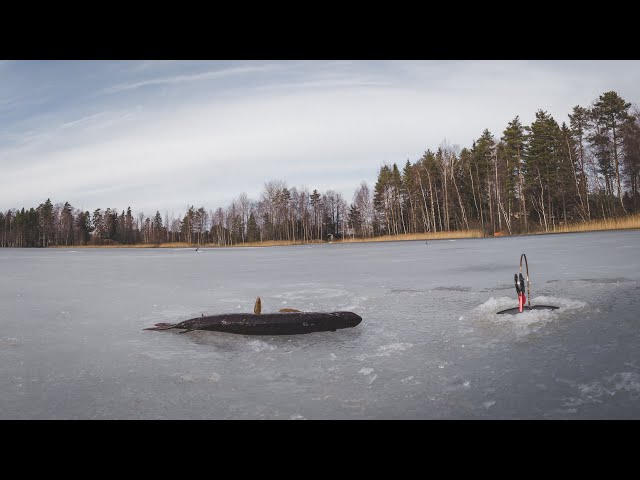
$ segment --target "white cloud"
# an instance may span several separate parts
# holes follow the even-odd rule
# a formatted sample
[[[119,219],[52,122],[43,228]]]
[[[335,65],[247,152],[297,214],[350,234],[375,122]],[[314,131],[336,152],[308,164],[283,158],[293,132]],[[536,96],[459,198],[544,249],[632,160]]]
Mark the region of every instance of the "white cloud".
[[[178,75],[156,78],[134,82],[120,84],[104,89],[101,93],[109,94],[116,93],[128,90],[132,90],[147,86],[158,85],[179,84],[197,81],[210,80],[218,79],[231,76],[263,72],[267,72],[277,67],[274,65],[244,65],[240,66],[186,75]]]
[[[0,208],[37,205],[49,195],[54,202],[67,200],[86,209],[113,207],[152,210],[183,210],[188,203],[217,209],[245,191],[256,200],[266,180],[283,179],[290,186],[337,190],[349,201],[363,179],[372,186],[381,163],[414,161],[427,149],[436,149],[443,140],[466,147],[488,127],[498,139],[509,121],[518,114],[525,124],[533,120],[536,109],[544,108],[562,122],[575,104],[586,105],[606,90],[617,90],[627,100],[637,102],[640,92],[628,78],[638,79],[638,62],[606,63],[606,70],[593,63],[475,62],[381,62],[359,69],[358,62],[343,62],[270,65],[244,65],[192,75],[176,75],[136,82],[122,82],[111,91],[132,91],[150,84],[173,84],[177,88],[184,83],[230,75],[278,73],[277,79],[261,82],[263,88],[241,87],[222,93],[212,87],[198,95],[196,101],[146,103],[144,107],[136,107],[135,99],[128,107],[117,109],[106,101],[72,118],[59,112],[62,120],[35,127],[15,145],[9,146],[0,137]]]

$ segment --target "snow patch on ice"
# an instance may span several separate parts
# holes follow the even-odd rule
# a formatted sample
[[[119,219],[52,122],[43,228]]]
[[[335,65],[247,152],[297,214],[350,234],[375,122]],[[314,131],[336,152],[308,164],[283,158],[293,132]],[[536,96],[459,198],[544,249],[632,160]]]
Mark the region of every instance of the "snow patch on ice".
[[[577,285],[587,287],[592,286],[596,286],[600,287],[605,286],[612,286],[616,287],[622,285],[622,284],[635,283],[633,280],[622,277],[618,278],[596,278],[598,279],[586,278],[572,281]]]
[[[248,343],[249,347],[254,351],[256,352],[271,351],[275,350],[277,347],[266,342],[259,340],[253,340]]]
[[[198,378],[196,375],[188,373],[183,373],[185,374],[179,373],[174,373],[176,374],[172,374],[172,376],[177,378],[181,381],[192,383],[195,382]]]
[[[619,392],[630,392],[634,398],[640,397],[640,374],[633,372],[620,372],[613,375],[605,377],[599,381],[598,380],[583,384],[578,385],[579,397],[570,397],[564,405],[572,407],[590,403],[604,403],[606,399],[614,396]]]
[[[472,321],[489,322],[493,324],[509,326],[519,335],[525,335],[538,330],[548,323],[556,321],[566,315],[590,308],[588,304],[584,302],[561,297],[543,296],[538,296],[531,299],[531,305],[552,305],[560,307],[555,310],[538,310],[524,311],[515,315],[507,314],[498,314],[496,312],[517,306],[515,300],[510,297],[492,297],[472,310],[466,317],[462,316],[459,320],[467,318]]]
[[[413,346],[413,344],[409,343],[394,343],[392,344],[384,345],[379,347],[378,350],[381,352],[380,355],[385,356],[389,356],[393,352],[404,351]]]
[[[445,390],[450,391],[454,391],[465,390],[470,388],[470,381],[466,380],[456,374],[455,376],[448,380],[445,387]]]
[[[620,372],[608,378],[613,384],[613,385],[616,390],[622,390],[630,392],[640,392],[640,374],[633,372]]]
[[[414,345],[410,343],[393,343],[391,344],[385,345],[378,347],[377,352],[372,354],[363,354],[356,357],[356,359],[361,361],[367,358],[372,357],[380,357],[384,356],[387,357],[397,352],[405,351]]]
[[[360,369],[359,373],[361,374],[369,377],[368,382],[369,385],[373,383],[377,377],[377,374],[373,374],[374,370],[373,368],[367,368],[365,367]]]

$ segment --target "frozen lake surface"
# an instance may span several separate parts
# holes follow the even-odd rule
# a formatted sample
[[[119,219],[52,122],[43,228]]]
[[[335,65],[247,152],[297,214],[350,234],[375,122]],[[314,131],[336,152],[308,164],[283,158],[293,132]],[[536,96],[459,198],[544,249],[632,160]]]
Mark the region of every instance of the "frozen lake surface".
[[[640,419],[640,230],[505,238],[300,246],[263,248],[191,249],[0,249],[0,419],[548,419]],[[263,313],[288,307],[309,311],[352,310],[364,319],[356,328],[292,336],[247,336],[212,332],[142,331],[157,322],[176,322],[205,314],[252,311],[256,296],[261,296]],[[495,315],[496,311],[518,305],[512,276],[518,271],[521,252],[528,256],[531,284],[531,304],[559,305],[557,311],[534,311],[516,315]]]

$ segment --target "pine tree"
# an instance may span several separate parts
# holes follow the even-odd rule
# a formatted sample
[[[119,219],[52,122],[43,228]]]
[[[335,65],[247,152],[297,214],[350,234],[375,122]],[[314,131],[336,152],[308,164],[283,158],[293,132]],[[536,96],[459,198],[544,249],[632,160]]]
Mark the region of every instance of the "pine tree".
[[[568,220],[573,219],[574,213],[578,210],[580,198],[577,181],[577,177],[574,160],[577,156],[577,150],[569,128],[564,121],[559,131],[560,137],[558,148],[558,164],[556,170],[556,184],[554,190],[558,215],[562,217],[564,224],[567,224]]]
[[[257,223],[254,212],[251,210],[247,223],[247,238],[248,242],[254,242],[258,241],[260,237]]]
[[[624,152],[623,163],[628,185],[630,191],[629,202],[629,208],[636,212],[640,206],[640,115],[634,115],[626,123],[623,132],[623,138]]]
[[[388,165],[385,164],[380,168],[374,190],[373,202],[374,208],[380,219],[380,224],[383,225],[383,234],[398,234],[394,227],[393,208],[393,193],[392,172]]]
[[[348,219],[348,223],[353,232],[353,236],[354,235],[362,236],[362,226],[361,215],[357,208],[355,204],[352,203],[349,208]]]
[[[624,211],[624,206],[622,202],[620,165],[621,161],[620,153],[623,139],[622,130],[625,124],[630,119],[628,111],[632,104],[625,102],[615,91],[609,91],[600,96],[598,101],[594,103],[593,110],[595,113],[594,117],[601,128],[601,133],[609,141],[614,164],[613,168],[615,175],[617,191],[617,196]]]
[[[97,208],[93,213],[92,222],[94,234],[94,239],[96,239],[100,245],[104,234],[104,229],[105,225],[104,220],[104,216],[100,208]]]
[[[532,202],[532,207],[536,212],[541,226],[548,232],[554,225],[555,218],[553,214],[552,195],[552,189],[557,180],[557,172],[561,158],[559,154],[561,134],[559,125],[548,113],[539,109],[536,113],[536,119],[528,129],[528,145],[525,166],[525,176],[526,190]]]
[[[480,208],[480,218],[483,231],[489,229],[491,233],[495,232],[493,196],[493,185],[492,174],[496,152],[496,145],[493,136],[488,129],[485,129],[480,137],[475,143],[473,149],[473,157],[474,165],[473,172],[476,176],[476,187],[478,191],[479,204]]]
[[[85,245],[90,239],[90,235],[93,228],[91,224],[91,219],[89,211],[79,212],[78,216],[76,221],[79,234],[79,240],[80,244]]]
[[[154,241],[159,243],[165,240],[164,237],[162,216],[161,216],[159,211],[157,211],[153,219],[152,224],[153,233],[154,237]]]
[[[41,238],[41,246],[46,247],[53,241],[54,236],[53,213],[53,206],[49,198],[42,204],[40,204],[37,210],[39,215]]]
[[[569,114],[571,132],[572,138],[577,149],[574,163],[577,174],[577,189],[580,197],[581,213],[582,219],[591,220],[591,212],[589,198],[589,188],[588,177],[586,171],[586,146],[587,132],[589,128],[590,113],[588,109],[578,106],[574,106],[572,114]]]
[[[524,156],[526,141],[525,129],[520,122],[518,115],[507,126],[503,133],[501,139],[505,168],[505,189],[508,200],[509,208],[511,212],[511,203],[518,203],[518,213],[517,217],[521,220],[520,231],[528,231],[527,218],[526,199],[524,193],[524,177],[523,173],[524,161]]]
[[[316,231],[315,236],[316,239],[322,239],[321,222],[321,214],[322,202],[320,194],[315,188],[310,196],[310,203],[312,207],[313,213],[313,225]]]
[[[418,231],[419,227],[417,202],[418,196],[418,188],[416,182],[416,176],[414,172],[414,167],[408,158],[403,169],[401,188],[400,192],[403,199],[402,208],[406,212],[407,222],[407,228],[409,233],[414,233]]]
[[[61,216],[60,220],[62,243],[66,246],[72,244],[73,238],[73,210],[71,205],[66,201],[61,212]]]
[[[125,218],[124,227],[125,231],[124,240],[125,243],[130,244],[134,243],[134,238],[133,217],[130,205],[128,206]]]

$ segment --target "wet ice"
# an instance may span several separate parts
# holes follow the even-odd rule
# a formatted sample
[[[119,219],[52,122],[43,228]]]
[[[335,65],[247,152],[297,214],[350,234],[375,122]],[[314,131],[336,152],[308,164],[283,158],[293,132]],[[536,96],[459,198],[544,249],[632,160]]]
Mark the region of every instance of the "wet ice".
[[[0,418],[230,419],[403,418],[640,418],[640,394],[639,261],[640,230],[507,238],[355,244],[333,244],[249,249],[2,249],[0,257]],[[187,333],[142,331],[157,322],[176,322],[205,314],[252,311],[256,296],[262,297],[263,312],[274,312],[283,307],[319,311],[352,310],[363,318],[361,325],[351,329],[292,336],[248,336],[198,331]],[[496,311],[517,306],[512,274],[518,272],[520,253],[528,255],[531,281],[530,303],[558,305],[555,311],[531,311],[516,315],[495,315]]]

